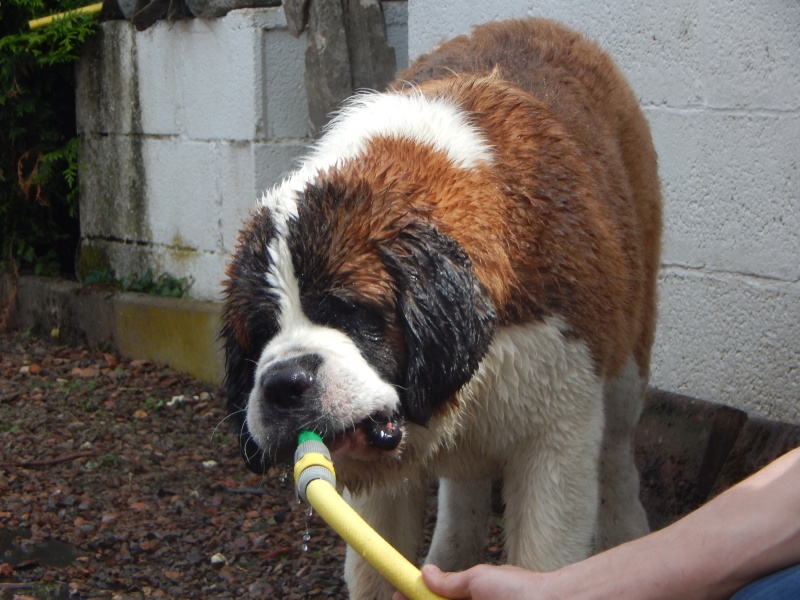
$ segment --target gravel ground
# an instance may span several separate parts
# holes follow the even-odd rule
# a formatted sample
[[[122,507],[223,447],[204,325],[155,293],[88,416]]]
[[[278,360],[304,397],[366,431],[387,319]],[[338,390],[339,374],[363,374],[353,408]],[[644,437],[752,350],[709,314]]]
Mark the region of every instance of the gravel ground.
[[[261,478],[246,471],[225,422],[221,390],[149,362],[121,360],[116,354],[66,346],[34,337],[0,332],[0,598],[344,598],[342,575],[344,544],[322,521],[297,502],[290,477],[276,468]],[[307,550],[302,539],[307,531]]]
[[[122,359],[114,353],[60,344],[52,340],[0,331],[0,600],[22,599],[261,598],[266,599],[347,598],[343,579],[344,543],[323,521],[298,502],[288,471],[273,467],[264,477],[247,472],[225,420],[223,391],[148,361]],[[500,562],[500,519],[493,519],[486,562]],[[430,536],[435,517],[435,501],[432,497],[427,517],[426,536]]]

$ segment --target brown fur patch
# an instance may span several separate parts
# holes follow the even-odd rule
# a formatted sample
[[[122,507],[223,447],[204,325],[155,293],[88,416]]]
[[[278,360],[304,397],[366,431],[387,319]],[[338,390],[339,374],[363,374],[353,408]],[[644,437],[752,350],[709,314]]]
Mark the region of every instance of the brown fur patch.
[[[633,352],[643,375],[647,374],[655,321],[655,290],[660,248],[660,195],[655,155],[647,125],[633,93],[609,57],[593,43],[553,22],[532,19],[487,25],[443,45],[432,55],[424,56],[398,77],[397,90],[409,82],[418,85],[426,95],[448,97],[467,111],[493,147],[497,156],[491,173],[476,172],[476,187],[470,186],[469,219],[450,211],[462,201],[455,188],[442,184],[435,218],[445,223],[443,231],[459,241],[476,262],[476,270],[493,293],[504,322],[519,322],[550,313],[565,318],[573,334],[587,340],[602,375],[619,374],[627,355]],[[505,287],[511,295],[496,294]],[[490,281],[502,277],[504,285]]]

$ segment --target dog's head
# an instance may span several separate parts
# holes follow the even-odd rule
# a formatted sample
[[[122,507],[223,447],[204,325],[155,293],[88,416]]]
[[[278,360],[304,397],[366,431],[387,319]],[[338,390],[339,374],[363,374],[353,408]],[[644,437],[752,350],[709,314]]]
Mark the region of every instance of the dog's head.
[[[468,254],[449,236],[396,202],[397,198],[385,189],[376,192],[367,180],[355,185],[322,176],[292,192],[290,184],[276,190],[248,219],[227,272],[222,335],[227,359],[226,389],[229,409],[247,466],[259,472],[271,463],[290,461],[299,430],[316,430],[332,448],[368,456],[396,450],[406,422],[426,426],[433,414],[469,380],[490,343],[496,316],[483,284],[475,277]]]

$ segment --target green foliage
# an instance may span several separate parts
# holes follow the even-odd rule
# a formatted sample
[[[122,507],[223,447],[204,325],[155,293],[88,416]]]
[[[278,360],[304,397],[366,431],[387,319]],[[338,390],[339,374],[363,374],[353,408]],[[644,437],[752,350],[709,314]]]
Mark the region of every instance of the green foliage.
[[[154,411],[158,411],[162,409],[165,405],[163,399],[157,399],[152,396],[148,396],[144,404],[146,410]]]
[[[144,293],[161,296],[172,297],[183,297],[188,296],[188,291],[193,282],[193,277],[177,278],[167,273],[163,273],[159,276],[155,276],[152,269],[148,269],[141,277],[137,275],[131,275],[123,281],[121,286],[123,290]]]
[[[132,274],[122,280],[118,280],[107,268],[91,270],[83,280],[84,285],[112,285],[124,291],[130,291],[166,297],[188,297],[188,292],[193,282],[193,277],[177,278],[166,272],[156,276],[150,268],[142,275]]]
[[[118,467],[120,463],[120,459],[117,455],[109,453],[102,456],[99,460],[99,466],[103,468],[114,468]]]
[[[50,26],[34,30],[29,29],[28,20],[86,5],[86,0],[3,0],[0,6],[0,268],[50,274],[59,270],[71,271],[78,237],[78,188],[77,184],[78,144],[75,119],[74,66],[81,45],[97,26],[95,16],[73,15],[57,20]]]
[[[83,278],[82,283],[85,285],[116,285],[117,283],[112,273],[107,269],[94,269],[85,277]]]

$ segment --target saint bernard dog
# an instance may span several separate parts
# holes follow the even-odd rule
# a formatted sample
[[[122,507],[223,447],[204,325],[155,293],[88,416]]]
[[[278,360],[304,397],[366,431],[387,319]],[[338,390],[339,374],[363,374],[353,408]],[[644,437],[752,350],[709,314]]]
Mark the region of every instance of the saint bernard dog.
[[[312,430],[322,435],[332,453],[338,479],[356,510],[409,559],[416,559],[431,480],[439,480],[437,524],[426,560],[453,571],[482,561],[493,480],[502,480],[506,561],[534,570],[551,570],[648,531],[631,444],[647,380],[654,327],[661,222],[656,157],[647,124],[633,92],[607,54],[575,32],[547,20],[525,19],[483,25],[417,59],[385,92],[357,94],[334,118],[294,173],[264,195],[244,224],[226,274],[222,338],[226,348],[228,405],[246,463],[256,471],[291,461],[299,430]],[[346,556],[346,577],[352,598],[390,598],[388,584],[352,551]]]

